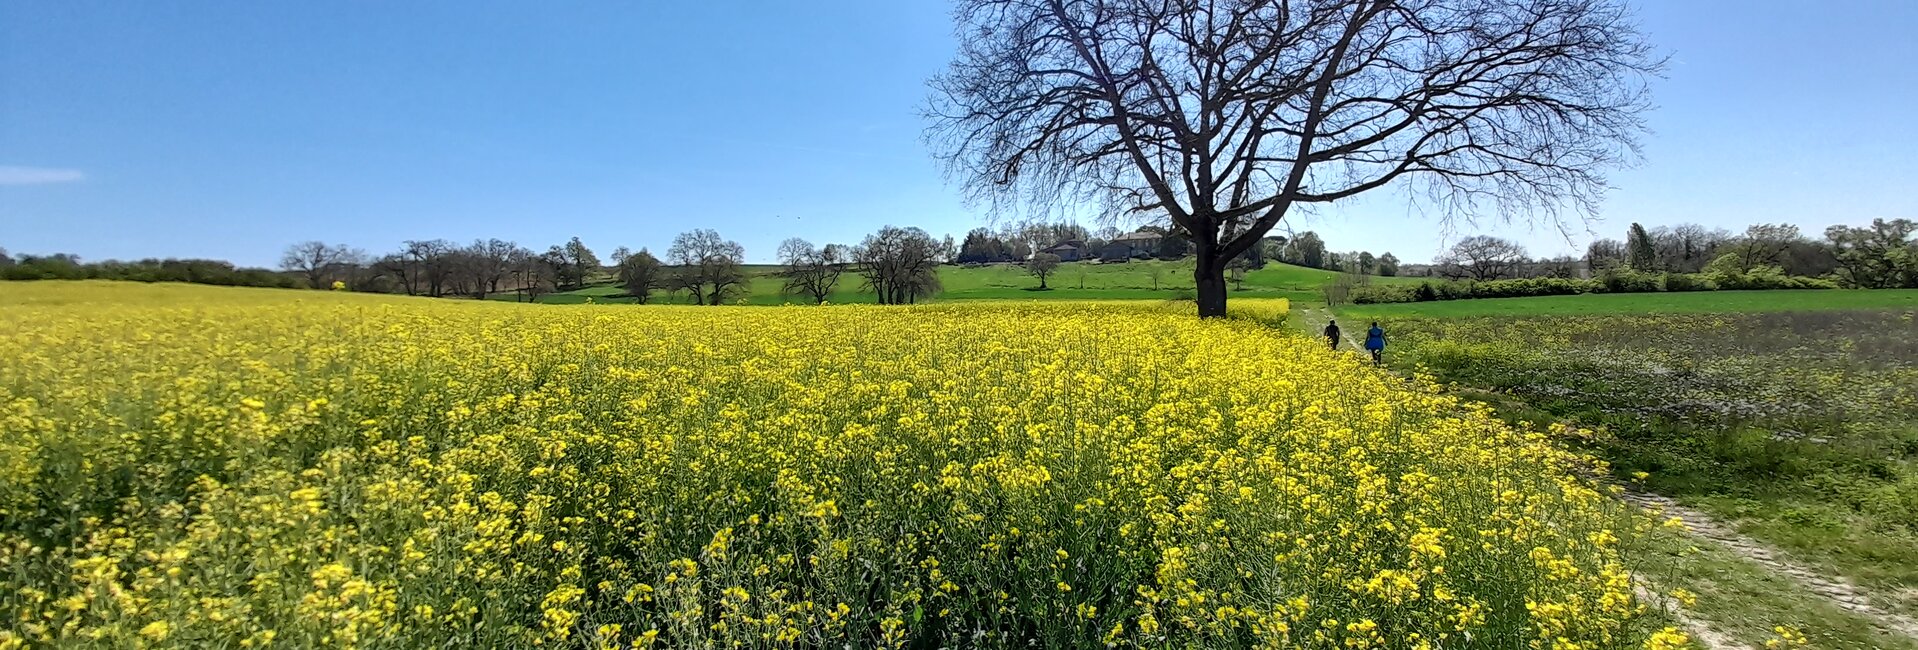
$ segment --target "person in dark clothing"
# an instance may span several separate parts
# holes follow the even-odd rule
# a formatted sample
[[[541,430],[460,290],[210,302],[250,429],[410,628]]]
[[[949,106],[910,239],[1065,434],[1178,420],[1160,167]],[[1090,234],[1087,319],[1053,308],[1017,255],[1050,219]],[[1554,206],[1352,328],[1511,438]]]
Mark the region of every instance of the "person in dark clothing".
[[[1331,349],[1336,351],[1340,342],[1341,332],[1335,320],[1331,320],[1324,330],[1324,335],[1330,342]]]
[[[1374,365],[1382,364],[1382,352],[1385,346],[1385,338],[1383,330],[1375,320],[1367,333],[1364,348],[1370,352]]]

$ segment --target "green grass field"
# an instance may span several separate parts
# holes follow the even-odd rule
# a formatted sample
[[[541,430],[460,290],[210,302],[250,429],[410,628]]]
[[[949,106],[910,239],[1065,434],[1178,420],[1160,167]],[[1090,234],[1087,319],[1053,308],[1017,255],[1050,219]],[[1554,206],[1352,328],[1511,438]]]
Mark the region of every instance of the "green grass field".
[[[1193,263],[1189,261],[1166,262],[1150,260],[1111,264],[1077,262],[1064,264],[1048,281],[1051,291],[1037,292],[1038,281],[1019,265],[995,265],[976,267],[946,267],[941,269],[942,299],[1065,298],[1170,298],[1193,291]],[[1323,300],[1322,288],[1338,277],[1339,273],[1280,263],[1269,263],[1266,267],[1249,273],[1234,294],[1257,294],[1261,297],[1284,297],[1299,301]],[[1413,281],[1399,278],[1374,278],[1384,282]]]
[[[1002,264],[971,267],[943,266],[939,271],[943,288],[935,300],[1076,299],[1163,299],[1189,298],[1193,288],[1193,263],[1189,260],[1169,262],[1150,260],[1108,264],[1087,262],[1064,263],[1048,280],[1048,290],[1038,291],[1039,281],[1020,265]],[[1284,298],[1306,302],[1323,300],[1322,288],[1340,275],[1335,272],[1271,262],[1264,268],[1248,273],[1233,295],[1264,298]],[[747,304],[768,305],[805,302],[805,297],[784,295],[778,265],[745,265],[745,269],[751,276],[749,291],[743,298]],[[608,280],[582,289],[541,295],[539,302],[555,304],[597,303],[629,303],[634,299]],[[857,274],[846,273],[829,300],[835,304],[876,302],[873,294],[861,290],[864,282]],[[688,300],[684,294],[655,294],[655,302],[682,303]],[[1376,282],[1419,282],[1412,278],[1372,278]],[[514,300],[511,293],[493,299]]]
[[[1357,320],[1400,318],[1445,318],[1491,316],[1564,316],[1681,313],[1752,313],[1794,311],[1821,311],[1877,309],[1918,309],[1918,290],[1775,290],[1771,291],[1727,291],[1557,296],[1483,299],[1371,305],[1347,305],[1334,309],[1340,317]]]

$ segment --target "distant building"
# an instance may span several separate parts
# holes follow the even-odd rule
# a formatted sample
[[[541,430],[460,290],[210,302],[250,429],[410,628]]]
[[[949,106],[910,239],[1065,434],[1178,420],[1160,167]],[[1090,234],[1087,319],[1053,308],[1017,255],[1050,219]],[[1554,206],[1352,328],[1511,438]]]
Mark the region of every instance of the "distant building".
[[[1064,240],[1042,250],[1039,252],[1055,255],[1063,262],[1081,261],[1085,249],[1083,240]]]
[[[1162,235],[1150,232],[1133,232],[1123,234],[1112,239],[1100,252],[1100,258],[1109,261],[1153,256],[1158,249]]]
[[[1432,277],[1436,275],[1434,266],[1427,264],[1400,264],[1398,271],[1398,275],[1402,277]]]

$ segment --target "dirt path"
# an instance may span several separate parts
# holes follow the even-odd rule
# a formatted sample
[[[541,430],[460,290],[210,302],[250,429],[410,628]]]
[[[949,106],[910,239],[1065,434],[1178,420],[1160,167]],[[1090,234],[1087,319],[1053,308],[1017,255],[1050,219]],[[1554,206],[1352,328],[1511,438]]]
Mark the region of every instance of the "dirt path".
[[[1694,643],[1704,650],[1749,650],[1751,646],[1739,642],[1721,632],[1707,622],[1690,616],[1680,604],[1670,597],[1660,593],[1642,579],[1634,577],[1633,586],[1635,594],[1640,600],[1651,603],[1661,610],[1670,614],[1681,629],[1688,633]]]
[[[1706,539],[1747,560],[1801,584],[1809,591],[1827,599],[1840,608],[1869,619],[1882,628],[1918,640],[1918,620],[1875,606],[1861,589],[1844,577],[1821,572],[1789,560],[1784,553],[1747,536],[1740,534],[1706,514],[1659,495],[1628,490],[1620,498],[1643,509],[1680,519],[1693,535]]]
[[[1303,332],[1324,343],[1323,330],[1332,317],[1328,309],[1315,307],[1295,309],[1292,313],[1297,316],[1296,320]],[[1345,325],[1341,325],[1342,333],[1340,349],[1349,349],[1356,352],[1364,353],[1359,341],[1354,339],[1353,332]],[[1360,329],[1356,333],[1362,336],[1364,331]]]

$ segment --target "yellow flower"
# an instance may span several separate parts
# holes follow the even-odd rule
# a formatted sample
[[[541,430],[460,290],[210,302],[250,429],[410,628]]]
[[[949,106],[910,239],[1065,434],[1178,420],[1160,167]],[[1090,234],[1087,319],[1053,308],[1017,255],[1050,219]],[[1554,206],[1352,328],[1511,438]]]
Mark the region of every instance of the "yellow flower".
[[[1044,636],[1092,625],[1107,646],[1454,647],[1467,638],[1502,647],[1613,647],[1673,637],[1645,634],[1623,547],[1632,529],[1610,509],[1588,459],[1417,378],[1409,382],[1274,326],[1287,302],[1233,299],[1231,318],[1205,322],[1157,301],[747,307],[534,305],[337,293],[95,283],[4,283],[0,306],[0,486],[0,521],[83,532],[68,550],[33,550],[34,538],[0,526],[0,565],[30,567],[3,590],[31,616],[67,619],[10,629],[0,642],[87,646],[118,632],[85,621],[155,620],[141,635],[213,645],[270,644],[256,612],[301,645],[456,645],[480,633],[502,645],[693,647],[968,644],[952,621],[994,620]],[[83,477],[131,477],[77,490],[43,468],[59,466]],[[1497,566],[1509,585],[1480,580],[1474,568]]]
[[[154,621],[142,627],[139,632],[141,636],[153,641],[160,641],[166,639],[171,630],[171,625],[165,621]]]
[[[1675,627],[1667,627],[1655,633],[1647,639],[1644,645],[1645,650],[1680,650],[1694,647],[1688,635],[1681,632]]]

